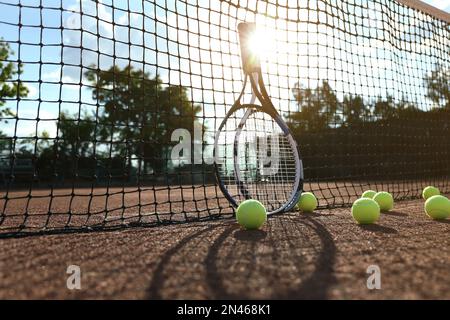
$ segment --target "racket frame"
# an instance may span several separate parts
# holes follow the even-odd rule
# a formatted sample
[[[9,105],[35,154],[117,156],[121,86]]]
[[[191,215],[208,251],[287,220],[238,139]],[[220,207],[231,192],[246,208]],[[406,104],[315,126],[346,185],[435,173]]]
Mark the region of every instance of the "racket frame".
[[[239,191],[246,200],[252,198],[248,191],[246,186],[240,177],[239,158],[238,152],[239,138],[246,121],[254,112],[262,112],[268,114],[278,125],[289,142],[294,155],[296,174],[293,188],[289,200],[277,209],[267,213],[272,214],[285,212],[291,210],[296,204],[303,190],[303,165],[299,150],[298,145],[292,135],[290,130],[272,103],[264,84],[259,59],[260,58],[250,54],[246,49],[248,42],[249,33],[255,31],[255,25],[251,23],[241,23],[238,25],[241,47],[241,54],[243,69],[245,74],[243,87],[236,101],[226,115],[219,127],[214,142],[214,160],[215,174],[221,191],[233,207],[238,207],[238,203],[229,192],[222,180],[219,173],[219,165],[217,161],[218,146],[220,133],[230,117],[239,109],[247,109],[237,128],[233,145],[233,160],[235,180]],[[241,104],[241,100],[244,94],[247,84],[250,81],[253,97],[251,104]],[[255,96],[262,105],[254,104]]]

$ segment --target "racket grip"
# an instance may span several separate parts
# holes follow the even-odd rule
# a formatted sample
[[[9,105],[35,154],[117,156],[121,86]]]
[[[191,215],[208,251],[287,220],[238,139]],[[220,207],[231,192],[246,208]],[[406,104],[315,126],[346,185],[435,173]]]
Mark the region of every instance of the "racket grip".
[[[246,23],[238,23],[238,30],[240,43],[241,55],[243,69],[246,74],[250,74],[256,72],[260,72],[261,68],[260,60],[258,52],[256,52],[256,48],[252,48],[252,41],[254,36],[256,32],[256,23]]]

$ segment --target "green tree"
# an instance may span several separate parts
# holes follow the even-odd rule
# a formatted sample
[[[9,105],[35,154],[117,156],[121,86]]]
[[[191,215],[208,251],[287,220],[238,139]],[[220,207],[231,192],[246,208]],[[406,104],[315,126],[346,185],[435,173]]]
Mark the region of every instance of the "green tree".
[[[397,112],[396,105],[392,96],[388,95],[385,99],[380,96],[377,99],[374,104],[374,111],[373,109],[374,114],[378,119],[382,119],[386,120],[396,116]]]
[[[31,145],[35,152],[33,153],[38,155],[36,166],[40,179],[46,180],[51,178],[55,173],[60,177],[69,177],[76,173],[85,172],[90,169],[89,174],[93,175],[95,168],[95,161],[92,155],[92,147],[95,140],[95,121],[93,116],[85,114],[81,117],[63,111],[60,114],[57,126],[58,128],[58,139],[52,139],[47,131],[43,131],[38,139],[32,138],[24,141],[28,149]]]
[[[95,123],[94,118],[86,114],[80,120],[77,116],[70,115],[66,112],[61,112],[59,119],[58,126],[59,131],[61,134],[61,138],[58,142],[59,152],[64,155],[83,158],[91,155],[90,151],[92,144],[95,139]]]
[[[0,39],[0,121],[8,122],[2,118],[5,117],[11,117],[15,115],[10,109],[5,106],[7,99],[18,99],[22,97],[26,97],[28,94],[28,89],[18,81],[14,79],[23,72],[23,65],[7,61],[13,53],[8,44]],[[0,129],[0,153],[11,148],[11,141]]]
[[[346,124],[349,126],[363,122],[366,117],[369,116],[369,111],[364,102],[362,97],[358,95],[355,96],[351,95],[346,95],[343,100],[342,107],[342,111]]]
[[[431,75],[425,77],[425,81],[427,86],[428,92],[427,97],[437,104],[442,105],[445,109],[450,110],[450,68],[445,68],[439,65],[437,65],[435,70],[431,72]]]
[[[37,154],[41,154],[42,152],[50,147],[50,142],[51,140],[50,135],[48,131],[44,130],[43,132],[42,130],[41,136],[38,140],[36,144],[36,148]]]
[[[335,93],[327,81],[323,81],[321,86],[319,86],[315,89],[305,88],[298,84],[297,83],[293,91],[294,97],[298,105],[299,111],[289,115],[289,121],[294,130],[320,131],[329,127],[330,125],[340,123],[341,120],[337,112],[340,108],[340,104]]]
[[[0,153],[4,150],[9,150],[11,147],[11,138],[6,135],[0,131]]]
[[[153,77],[141,70],[128,66],[122,69],[116,66],[108,70],[91,70],[86,73],[86,77],[93,85],[93,98],[104,106],[104,110],[99,117],[99,133],[102,139],[114,141],[114,152],[129,160],[130,167],[133,154],[144,161],[144,172],[152,171],[160,171],[166,168],[167,155],[171,141],[171,133],[178,128],[184,128],[193,132],[196,114],[202,110],[199,106],[193,104],[188,98],[187,88],[175,85],[163,86],[161,79],[157,76]]]
[[[0,41],[0,117],[7,116],[14,116],[14,113],[8,108],[3,108],[6,103],[6,99],[18,99],[22,97],[26,97],[28,94],[28,88],[14,78],[19,75],[23,72],[23,68],[22,64],[13,63],[8,61],[9,57],[13,54],[8,44],[1,40]]]

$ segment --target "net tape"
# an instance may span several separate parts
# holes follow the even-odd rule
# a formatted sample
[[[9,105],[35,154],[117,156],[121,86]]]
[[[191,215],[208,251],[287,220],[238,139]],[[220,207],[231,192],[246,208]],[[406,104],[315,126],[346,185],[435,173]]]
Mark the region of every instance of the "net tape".
[[[293,132],[300,146],[305,170],[305,190],[315,192],[321,208],[347,206],[367,188],[392,191],[396,199],[419,197],[423,187],[432,184],[449,193],[450,137],[450,22],[392,0],[298,1],[276,0],[230,1],[183,0],[165,1],[66,1],[10,0],[0,2],[0,69],[0,234],[116,227],[181,222],[231,216],[233,211],[216,184],[212,158],[212,146],[216,129],[241,90],[243,80],[236,27],[242,21],[257,22],[260,34],[254,45],[261,54],[262,65],[269,94]]]

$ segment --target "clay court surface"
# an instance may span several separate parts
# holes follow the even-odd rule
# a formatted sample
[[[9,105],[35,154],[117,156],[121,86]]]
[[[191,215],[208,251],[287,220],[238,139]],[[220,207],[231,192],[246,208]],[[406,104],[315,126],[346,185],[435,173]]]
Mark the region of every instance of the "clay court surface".
[[[0,238],[0,299],[25,298],[138,299],[228,299],[259,298],[304,299],[308,298],[331,299],[450,299],[450,220],[439,222],[431,220],[424,215],[422,199],[396,202],[395,210],[382,216],[378,224],[366,227],[354,224],[348,208],[318,211],[312,214],[291,213],[271,218],[261,231],[242,231],[232,219],[150,227],[97,232],[31,236],[20,238]],[[82,273],[82,290],[69,291],[66,287],[67,265],[79,265]],[[367,277],[366,270],[369,265],[378,265],[381,270],[381,290],[369,290],[366,285]]]

